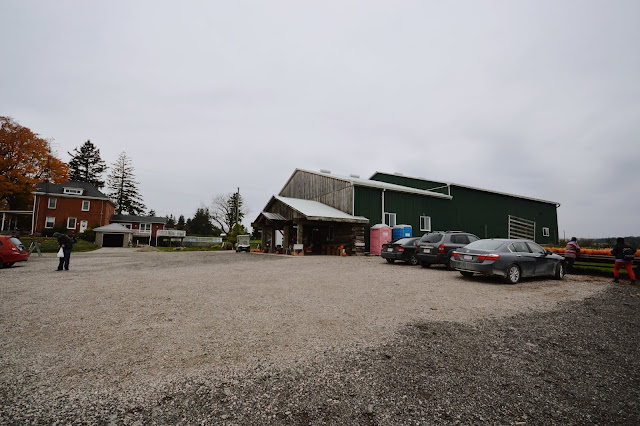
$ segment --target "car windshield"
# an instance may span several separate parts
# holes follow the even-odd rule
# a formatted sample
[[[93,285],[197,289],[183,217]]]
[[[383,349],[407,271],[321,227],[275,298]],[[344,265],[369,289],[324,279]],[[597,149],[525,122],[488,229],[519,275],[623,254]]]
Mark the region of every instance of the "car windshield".
[[[495,250],[504,244],[504,241],[492,240],[477,240],[467,245],[466,248],[471,250],[475,249],[482,250]]]
[[[12,237],[11,236],[10,241],[11,243],[17,247],[21,251],[25,249],[23,244],[22,243],[18,238]]]
[[[443,234],[437,233],[430,233],[432,234],[427,234],[422,237],[420,241],[422,243],[436,243],[442,240]]]

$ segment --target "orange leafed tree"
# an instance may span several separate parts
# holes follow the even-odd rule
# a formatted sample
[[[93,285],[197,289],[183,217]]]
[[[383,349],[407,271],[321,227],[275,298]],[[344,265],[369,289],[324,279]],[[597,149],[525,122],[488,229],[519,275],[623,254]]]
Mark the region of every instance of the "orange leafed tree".
[[[60,183],[68,180],[68,165],[50,153],[49,142],[9,117],[0,116],[0,209],[5,208],[15,210],[28,208],[32,198],[31,192],[36,189],[36,184],[45,180],[55,183]]]

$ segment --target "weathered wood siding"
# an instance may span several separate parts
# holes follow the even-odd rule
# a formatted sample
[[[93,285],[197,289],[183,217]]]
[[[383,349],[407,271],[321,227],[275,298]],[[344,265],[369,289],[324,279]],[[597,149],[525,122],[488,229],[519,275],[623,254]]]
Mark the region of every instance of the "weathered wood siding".
[[[317,201],[335,208],[349,214],[353,215],[353,201],[354,191],[351,182],[346,181],[327,175],[319,175],[299,170],[297,170],[282,190],[279,195],[285,197],[296,198]]]

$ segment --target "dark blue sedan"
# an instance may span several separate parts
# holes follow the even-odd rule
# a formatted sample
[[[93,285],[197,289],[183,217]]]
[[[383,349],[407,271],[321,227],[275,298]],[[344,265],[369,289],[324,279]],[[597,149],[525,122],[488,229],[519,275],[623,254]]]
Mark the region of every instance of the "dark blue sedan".
[[[516,284],[523,277],[551,276],[560,280],[565,276],[565,265],[563,257],[546,250],[533,241],[518,239],[483,239],[471,243],[453,252],[450,265],[464,276],[471,276],[477,273],[481,275],[502,277],[508,284]]]

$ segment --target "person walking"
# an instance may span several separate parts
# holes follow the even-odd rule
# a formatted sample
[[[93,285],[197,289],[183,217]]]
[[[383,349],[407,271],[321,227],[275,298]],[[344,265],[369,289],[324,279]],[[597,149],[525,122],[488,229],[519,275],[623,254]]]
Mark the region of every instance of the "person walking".
[[[616,244],[611,251],[611,255],[615,256],[614,273],[614,278],[613,282],[619,282],[619,272],[620,268],[624,268],[627,272],[631,280],[631,284],[636,284],[636,278],[633,269],[633,261],[636,249],[625,243],[624,238],[620,237],[617,239]]]
[[[63,269],[68,271],[69,269],[70,256],[75,240],[74,238],[65,234],[55,232],[54,237],[58,239],[59,247],[63,250],[64,256],[59,259],[59,263],[57,271],[62,271]]]
[[[577,237],[572,237],[570,241],[566,245],[564,256],[567,262],[567,273],[574,273],[574,263],[576,259],[577,255],[581,249],[577,241]]]

